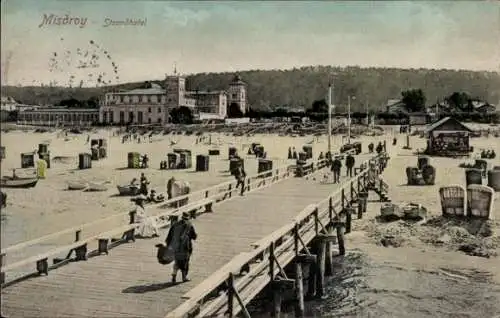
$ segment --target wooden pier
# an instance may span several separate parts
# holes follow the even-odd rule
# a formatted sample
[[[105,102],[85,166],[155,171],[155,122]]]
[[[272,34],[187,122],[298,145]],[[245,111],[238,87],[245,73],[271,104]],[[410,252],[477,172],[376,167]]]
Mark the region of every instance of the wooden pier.
[[[240,197],[232,183],[191,201],[187,205],[159,213],[156,217],[163,219],[165,227],[159,239],[134,239],[134,225],[125,224],[120,228],[90,236],[59,248],[63,252],[73,251],[75,256],[70,255],[52,265],[48,261],[54,254],[32,256],[23,262],[37,268],[36,277],[9,283],[9,269],[13,269],[12,263],[2,264],[2,273],[6,274],[6,282],[2,289],[2,314],[7,317],[49,316],[54,317],[166,317],[208,316],[214,314],[228,314],[232,316],[245,309],[245,305],[271,281],[279,291],[283,288],[300,288],[300,280],[287,278],[282,269],[293,261],[315,264],[319,273],[324,273],[331,244],[337,242],[333,230],[339,229],[339,238],[348,230],[354,202],[360,202],[358,215],[362,217],[364,193],[370,189],[382,194],[387,187],[370,168],[366,161],[352,179],[342,178],[342,184],[323,184],[319,182],[325,170],[316,169],[303,178],[294,178],[290,169],[281,170],[266,178],[251,178],[247,185],[251,190]],[[190,267],[190,282],[174,285],[170,283],[172,267],[157,264],[155,244],[164,240],[168,226],[176,217],[187,211],[192,212],[193,222],[198,234]],[[314,241],[322,252],[317,255],[310,253],[309,244]],[[275,313],[279,313],[280,294],[276,293]],[[377,157],[369,161],[379,168],[381,160]],[[209,211],[196,218],[198,210]],[[129,241],[134,243],[116,245]],[[116,237],[121,240],[111,242]],[[302,269],[298,265],[297,274]]]

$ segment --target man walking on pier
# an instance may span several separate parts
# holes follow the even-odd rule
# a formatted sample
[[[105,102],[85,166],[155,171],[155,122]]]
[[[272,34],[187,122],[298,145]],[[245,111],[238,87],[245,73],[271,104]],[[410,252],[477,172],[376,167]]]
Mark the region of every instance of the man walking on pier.
[[[347,171],[346,173],[347,177],[352,177],[353,175],[353,168],[355,164],[355,159],[353,155],[352,154],[348,154],[346,158],[346,165]]]
[[[189,269],[189,263],[193,248],[192,245],[192,240],[196,240],[197,234],[193,226],[189,220],[189,213],[184,212],[180,221],[174,223],[171,227],[167,236],[166,241],[167,248],[171,246],[175,254],[172,277],[172,283],[176,284],[176,279],[178,270],[181,270],[183,283],[189,281],[187,277]]]
[[[236,187],[237,189],[240,185],[241,186],[240,195],[243,196],[245,188],[245,183],[246,173],[242,165],[239,165],[235,172],[235,177],[237,181]]]
[[[331,168],[332,173],[333,171],[334,183],[339,183],[340,181],[340,175],[342,164],[339,158],[337,157],[335,157],[332,163]]]

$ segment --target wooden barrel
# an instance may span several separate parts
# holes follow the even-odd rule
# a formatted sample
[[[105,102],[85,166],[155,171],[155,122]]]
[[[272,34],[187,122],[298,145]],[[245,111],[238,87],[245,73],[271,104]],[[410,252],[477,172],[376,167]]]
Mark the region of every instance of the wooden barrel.
[[[211,156],[216,156],[220,155],[220,150],[218,149],[211,149],[208,151],[208,155]]]
[[[50,163],[50,153],[48,152],[46,153],[44,153],[40,154],[39,152],[39,157],[41,160],[45,160],[47,164],[47,169],[50,169],[51,164]]]
[[[495,192],[499,192],[500,190],[500,169],[496,169],[488,171],[488,186],[495,190]]]
[[[98,150],[98,155],[100,159],[102,158],[106,158],[107,156],[107,148],[105,147],[99,147]]]
[[[99,160],[99,149],[95,147],[94,147],[92,148],[91,149],[91,159],[94,160]]]
[[[129,152],[128,155],[128,168],[136,169],[140,168],[140,153],[136,152]]]
[[[303,149],[303,152],[305,152],[307,157],[305,158],[308,159],[313,158],[313,151],[312,146],[308,145],[304,145],[302,149]]]
[[[42,143],[38,145],[38,153],[40,154],[47,153],[48,151],[48,144]]]
[[[466,184],[467,186],[473,184],[483,185],[482,184],[482,171],[481,169],[469,168],[471,169],[466,169]]]
[[[79,156],[79,166],[78,164],[79,169],[90,169],[92,166],[91,154],[89,153],[80,153]]]
[[[429,165],[425,165],[422,169],[422,177],[426,185],[434,185],[435,181],[436,170],[433,166]]]
[[[21,156],[21,168],[32,168],[35,166],[34,155],[33,153],[22,153]]]
[[[228,152],[228,160],[231,160],[231,158],[237,155],[237,148],[235,147],[229,147]]]
[[[197,155],[196,158],[196,171],[209,171],[209,159],[210,157],[206,155]]]
[[[272,172],[271,172],[273,165],[273,161],[271,160],[263,159],[259,159],[258,164],[258,174],[260,174],[267,171],[271,171],[270,172],[262,175],[262,177],[267,177],[272,175]]]
[[[422,170],[425,166],[429,165],[429,157],[423,156],[419,156],[417,160],[417,166],[419,170]]]

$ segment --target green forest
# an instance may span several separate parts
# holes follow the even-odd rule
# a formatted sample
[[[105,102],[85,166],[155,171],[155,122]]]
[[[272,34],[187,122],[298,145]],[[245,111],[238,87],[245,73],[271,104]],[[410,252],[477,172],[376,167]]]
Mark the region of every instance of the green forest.
[[[367,104],[371,111],[383,111],[388,99],[400,98],[403,91],[411,89],[421,89],[426,97],[426,102],[429,106],[455,92],[466,92],[470,96],[496,105],[500,100],[500,75],[496,72],[482,72],[462,70],[427,69],[368,68],[354,67],[311,66],[284,70],[254,70],[237,72],[247,84],[247,94],[250,107],[255,110],[274,110],[280,108],[311,107],[314,101],[326,98],[329,81],[333,78],[334,87],[333,102],[340,112],[345,111],[348,95],[357,97],[351,103],[353,111],[364,111]],[[57,105],[63,100],[74,99],[82,101],[94,100],[106,92],[114,90],[127,90],[143,86],[145,82],[95,88],[36,87],[16,87],[10,86],[2,87],[2,95],[12,97],[21,103],[34,104]],[[226,90],[235,73],[202,73],[187,76],[187,90]],[[162,80],[152,80],[151,82],[163,85]]]

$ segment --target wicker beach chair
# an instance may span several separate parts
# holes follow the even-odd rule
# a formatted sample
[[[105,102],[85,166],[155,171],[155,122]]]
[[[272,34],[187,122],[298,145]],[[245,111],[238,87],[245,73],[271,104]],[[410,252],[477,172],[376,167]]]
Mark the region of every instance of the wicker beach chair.
[[[476,184],[467,186],[467,216],[489,219],[493,209],[493,205],[495,192],[492,188],[484,185],[474,185]]]
[[[452,185],[448,186],[439,188],[439,193],[441,201],[442,211],[443,216],[465,216],[466,203],[465,194],[465,190],[463,186],[457,185]]]

